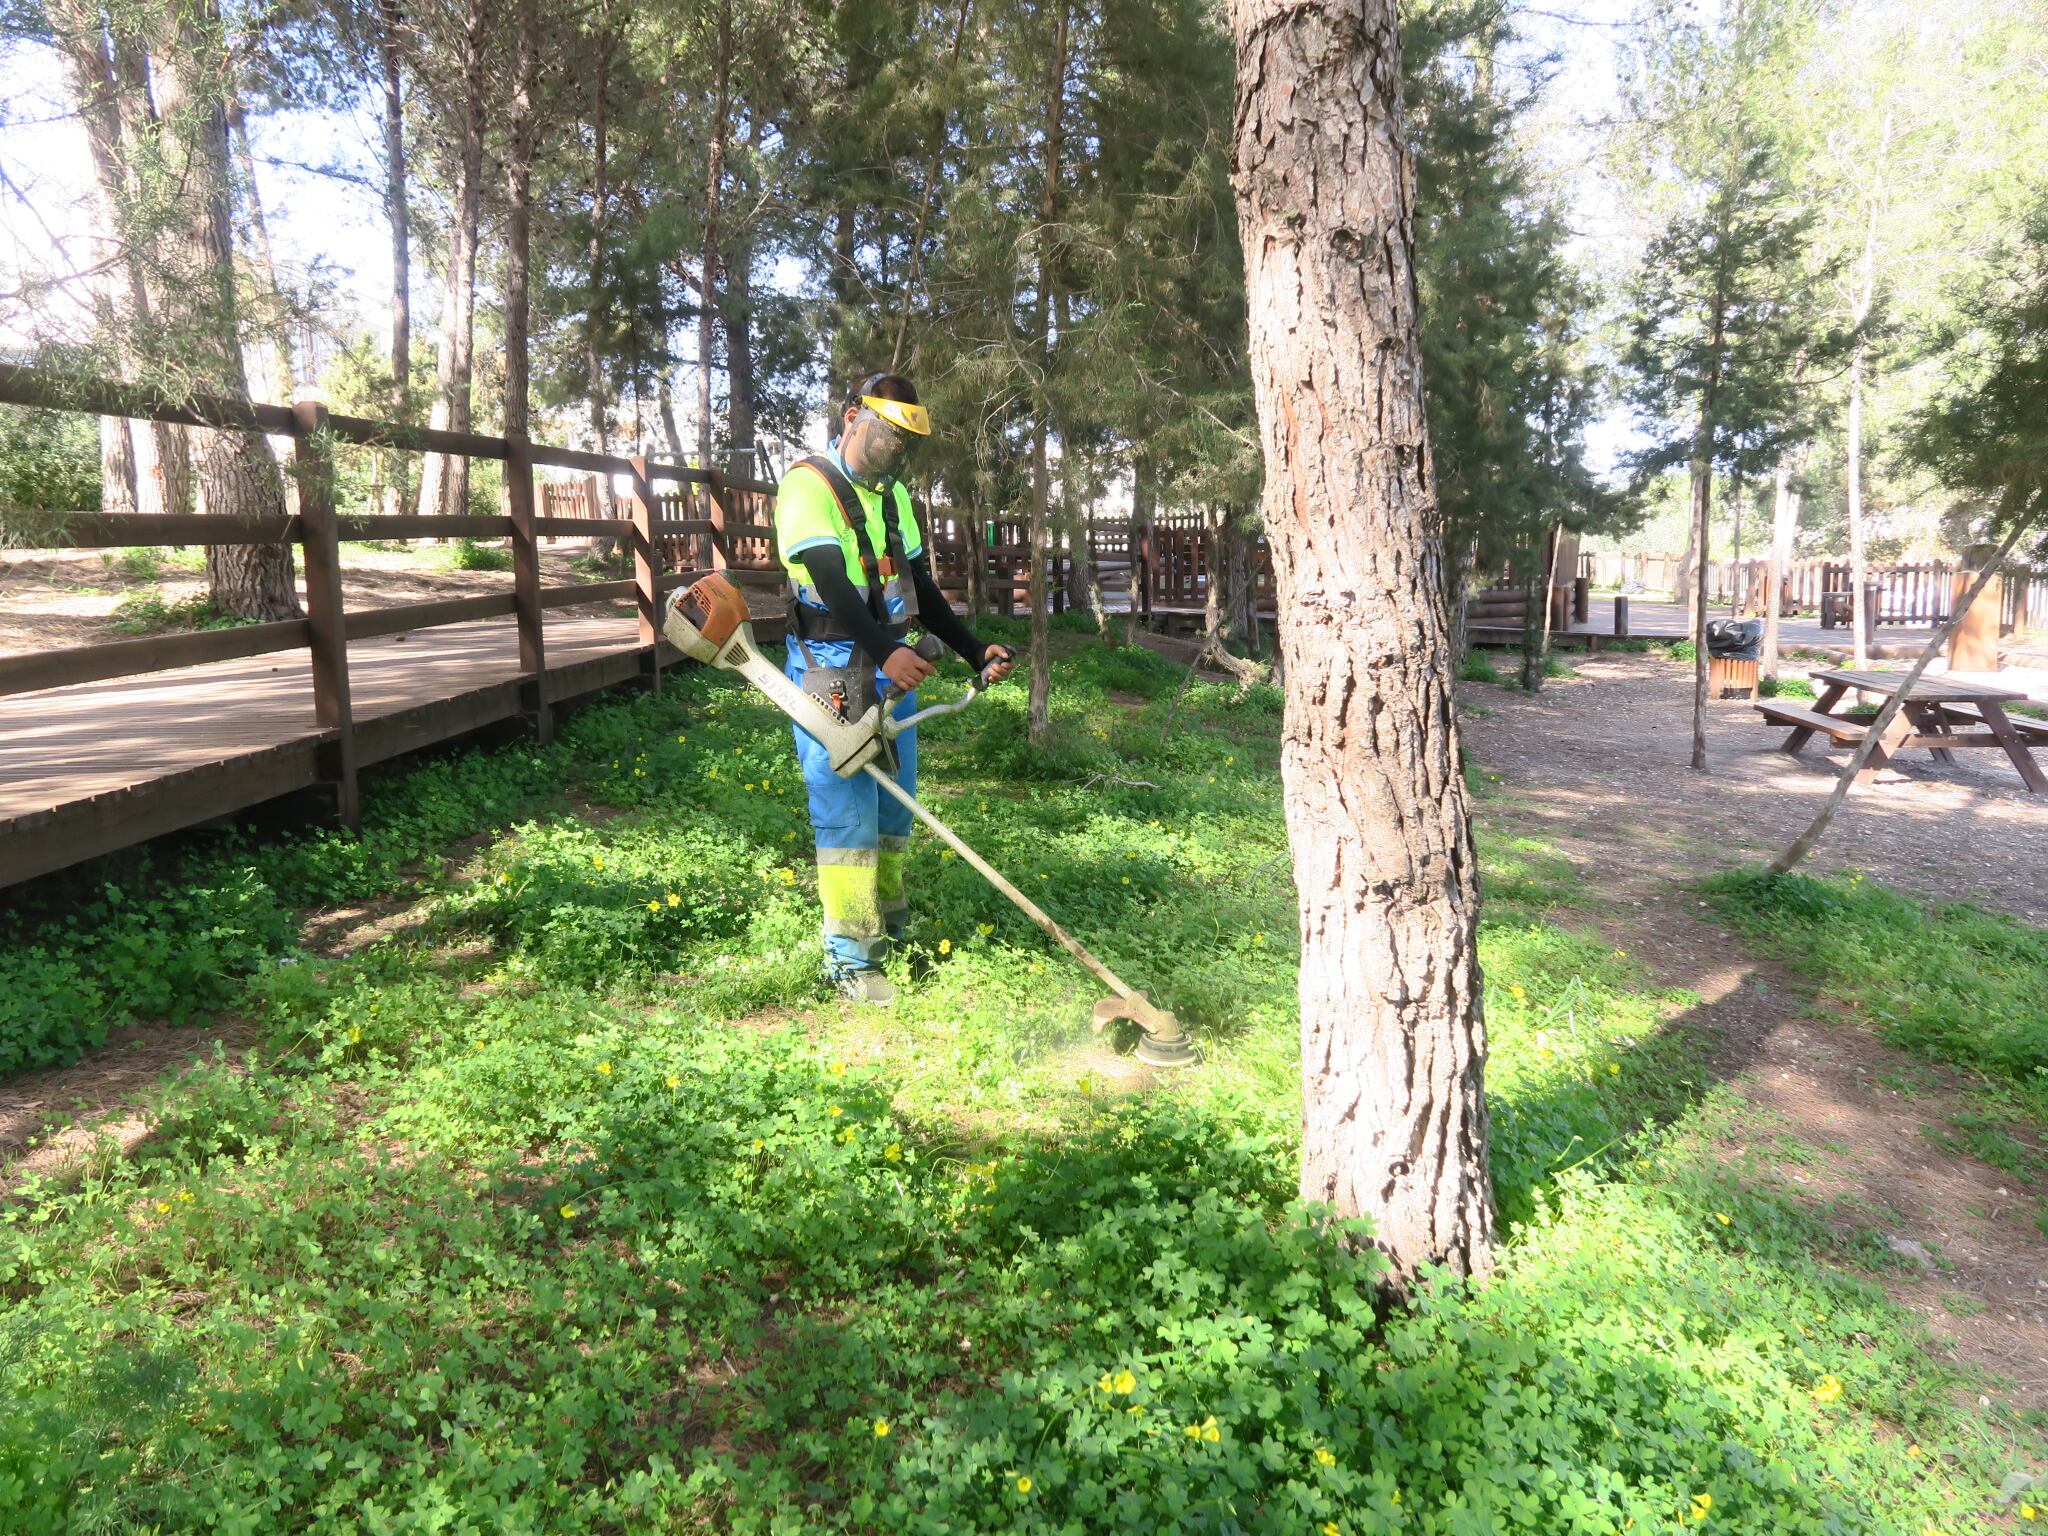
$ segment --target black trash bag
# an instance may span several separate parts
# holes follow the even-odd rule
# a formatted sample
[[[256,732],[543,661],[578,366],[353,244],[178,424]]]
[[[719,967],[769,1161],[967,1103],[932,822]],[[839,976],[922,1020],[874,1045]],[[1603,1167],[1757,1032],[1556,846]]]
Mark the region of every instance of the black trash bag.
[[[1707,622],[1705,632],[1709,656],[1727,659],[1760,660],[1764,622],[1760,619],[1714,619]]]

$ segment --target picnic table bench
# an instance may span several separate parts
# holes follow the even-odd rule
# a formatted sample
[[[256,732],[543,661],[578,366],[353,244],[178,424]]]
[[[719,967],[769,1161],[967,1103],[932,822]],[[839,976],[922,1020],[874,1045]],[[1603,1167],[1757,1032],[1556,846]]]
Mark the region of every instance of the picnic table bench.
[[[2048,778],[2030,755],[2029,742],[2048,744],[2048,725],[2011,719],[2003,705],[2028,698],[2023,692],[1937,675],[1924,675],[1916,680],[1883,736],[1875,744],[1857,781],[1868,780],[1900,750],[1927,749],[1938,762],[1954,763],[1954,749],[1995,748],[2005,751],[2031,793],[2048,794]],[[1823,689],[1810,709],[1778,700],[1761,700],[1754,706],[1767,722],[1793,727],[1780,750],[1796,756],[1815,735],[1826,735],[1833,747],[1855,747],[1864,740],[1875,717],[1836,712],[1835,707],[1850,690],[1889,697],[1896,693],[1906,674],[1893,672],[1830,670],[1811,674]]]

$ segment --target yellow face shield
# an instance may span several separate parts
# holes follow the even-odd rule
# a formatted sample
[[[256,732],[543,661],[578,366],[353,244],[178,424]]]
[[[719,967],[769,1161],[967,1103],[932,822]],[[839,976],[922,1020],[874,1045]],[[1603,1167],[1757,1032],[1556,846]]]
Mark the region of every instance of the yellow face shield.
[[[919,404],[911,404],[872,395],[859,396],[860,404],[870,409],[882,420],[916,436],[930,436],[929,414],[925,407]]]

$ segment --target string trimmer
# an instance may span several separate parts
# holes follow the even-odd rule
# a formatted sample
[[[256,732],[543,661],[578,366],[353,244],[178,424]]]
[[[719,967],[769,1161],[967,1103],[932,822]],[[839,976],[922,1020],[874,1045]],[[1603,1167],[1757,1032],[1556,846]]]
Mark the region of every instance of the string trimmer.
[[[919,722],[960,711],[977,699],[985,686],[985,673],[976,677],[966,696],[952,703],[931,706],[899,720],[890,713],[903,692],[891,686],[863,715],[851,720],[841,718],[826,703],[799,688],[758,647],[752,635],[745,596],[726,577],[715,572],[670,595],[662,632],[669,642],[700,663],[740,673],[825,749],[832,768],[842,779],[863,771],[931,830],[1115,994],[1093,1005],[1093,1026],[1098,1032],[1117,1020],[1130,1020],[1143,1034],[1134,1054],[1149,1065],[1168,1067],[1192,1065],[1199,1057],[1172,1013],[1157,1007],[1141,992],[1129,986],[905,790],[881,764],[893,764],[893,743],[898,734]]]

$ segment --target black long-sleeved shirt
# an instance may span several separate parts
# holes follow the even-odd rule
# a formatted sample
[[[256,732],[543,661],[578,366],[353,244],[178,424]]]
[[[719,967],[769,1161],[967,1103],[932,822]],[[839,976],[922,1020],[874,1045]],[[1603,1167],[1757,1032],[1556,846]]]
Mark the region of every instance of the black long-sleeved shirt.
[[[852,583],[842,548],[821,544],[796,555],[810,577],[810,583],[840,627],[851,634],[877,667],[902,642],[893,639],[876,619],[860,589]],[[922,552],[908,563],[920,624],[972,667],[979,667],[986,647],[966,626],[937,587],[930,568],[929,552]]]

